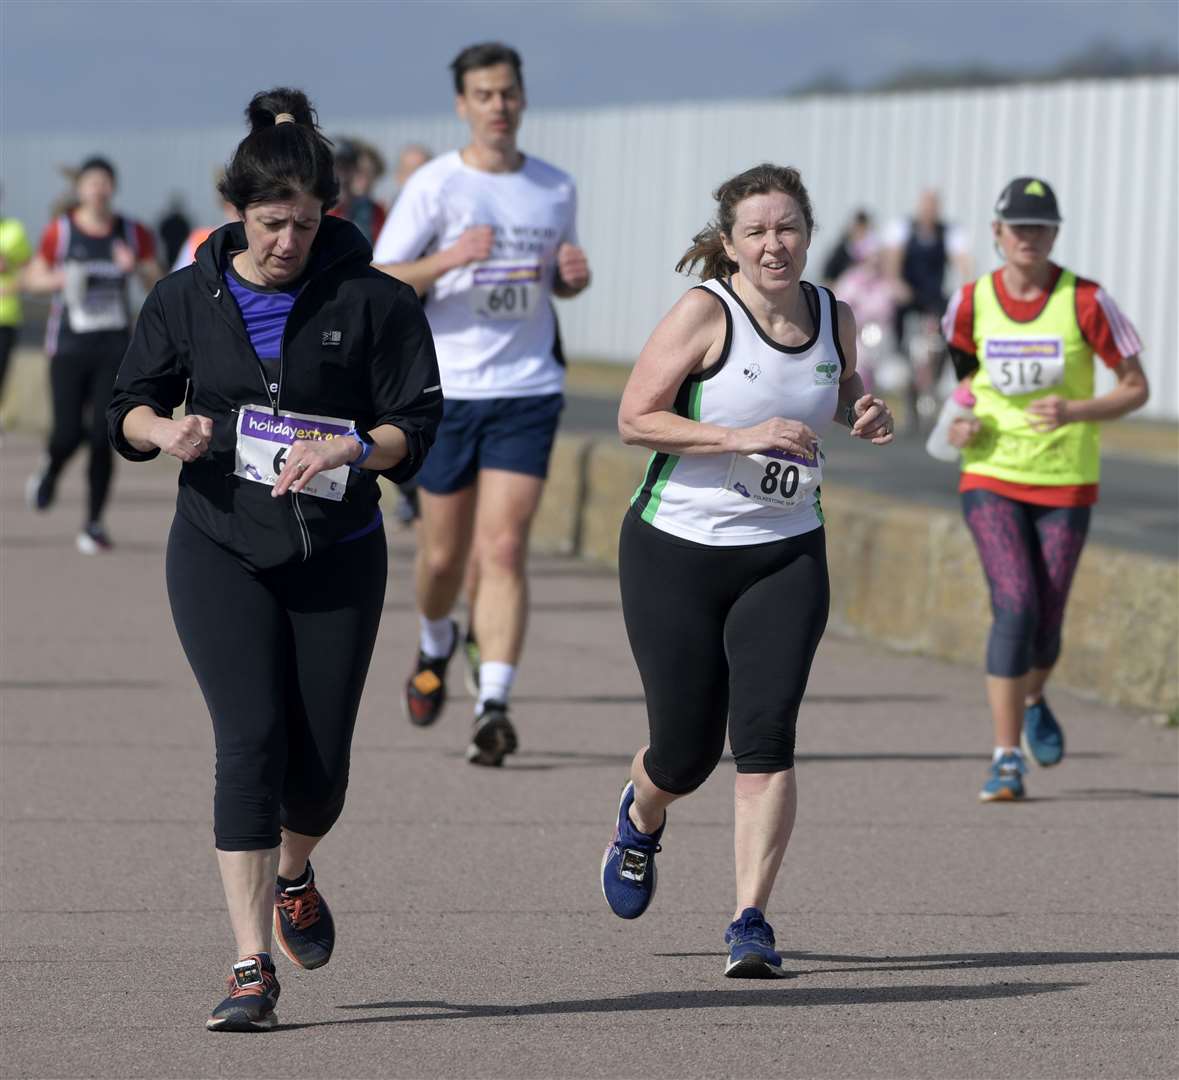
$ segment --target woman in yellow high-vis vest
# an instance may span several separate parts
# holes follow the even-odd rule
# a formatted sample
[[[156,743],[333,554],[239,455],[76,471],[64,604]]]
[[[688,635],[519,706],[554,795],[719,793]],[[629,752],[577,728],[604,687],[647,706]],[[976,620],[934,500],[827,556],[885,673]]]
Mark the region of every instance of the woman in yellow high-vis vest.
[[[1049,260],[1061,220],[1054,190],[1042,179],[1022,177],[1012,180],[998,197],[992,229],[1002,268],[958,289],[942,322],[957,373],[974,395],[973,415],[955,420],[948,437],[962,452],[961,490],[965,520],[974,538],[990,588],[993,619],[987,650],[987,692],[994,725],[995,747],[990,771],[979,796],[983,802],[1023,798],[1027,756],[1044,766],[1057,764],[1064,754],[1064,735],[1042,692],[1059,655],[1064,608],[1097,497],[1100,462],[1098,423],[1123,416],[1145,404],[1150,389],[1138,358],[1142,346],[1134,328],[1104,289]],[[1095,356],[1116,374],[1116,386],[1105,394],[1094,396]]]

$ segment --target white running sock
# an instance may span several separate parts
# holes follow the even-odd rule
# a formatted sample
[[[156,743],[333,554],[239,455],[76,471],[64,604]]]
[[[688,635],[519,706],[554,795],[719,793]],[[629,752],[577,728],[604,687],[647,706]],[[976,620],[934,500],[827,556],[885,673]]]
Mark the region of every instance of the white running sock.
[[[427,657],[433,659],[443,658],[449,656],[454,645],[455,631],[454,623],[448,618],[432,620],[420,615],[420,650]]]
[[[515,672],[515,666],[504,662],[485,661],[480,664],[479,675],[479,693],[476,711],[480,711],[486,702],[491,700],[507,702]]]
[[[993,751],[992,762],[998,761],[1003,756],[1013,754],[1022,757],[1022,750],[1018,747],[1010,747],[996,746]]]

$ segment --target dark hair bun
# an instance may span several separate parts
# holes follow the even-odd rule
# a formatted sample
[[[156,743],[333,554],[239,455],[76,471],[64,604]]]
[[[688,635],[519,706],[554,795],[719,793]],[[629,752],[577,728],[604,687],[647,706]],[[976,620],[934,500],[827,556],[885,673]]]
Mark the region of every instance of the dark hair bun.
[[[320,200],[325,211],[334,205],[339,193],[331,143],[320,133],[316,111],[302,90],[278,87],[254,95],[246,109],[251,131],[240,143],[218,188],[223,198],[240,211],[252,204],[286,199],[299,192],[309,194]],[[276,118],[285,114],[295,121],[277,124]]]
[[[318,118],[315,110],[304,93],[296,89],[285,87],[277,87],[256,94],[246,108],[246,116],[252,132],[274,126],[276,116],[286,113],[293,116],[296,123],[318,131]]]

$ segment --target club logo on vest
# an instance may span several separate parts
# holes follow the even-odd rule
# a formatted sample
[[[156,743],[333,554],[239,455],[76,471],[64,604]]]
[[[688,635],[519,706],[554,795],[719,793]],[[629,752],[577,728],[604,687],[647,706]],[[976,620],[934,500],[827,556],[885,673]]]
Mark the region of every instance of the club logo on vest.
[[[332,346],[340,346],[342,342],[342,331],[338,330],[325,330],[321,332],[321,345],[325,347]]]
[[[832,361],[825,361],[815,365],[814,370],[814,383],[817,385],[833,385],[838,382],[839,364]]]
[[[761,375],[761,369],[758,362],[755,360],[743,369],[743,374],[750,383],[754,382]]]

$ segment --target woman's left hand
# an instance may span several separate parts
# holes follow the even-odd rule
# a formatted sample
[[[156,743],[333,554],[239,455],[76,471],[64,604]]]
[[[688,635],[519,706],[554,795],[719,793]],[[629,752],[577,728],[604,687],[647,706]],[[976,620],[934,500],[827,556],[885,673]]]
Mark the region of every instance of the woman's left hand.
[[[293,443],[284,462],[279,478],[272,488],[272,497],[280,497],[289,491],[299,493],[315,475],[354,461],[361,454],[361,447],[355,438],[338,437],[327,440],[299,440]]]
[[[854,402],[855,422],[851,429],[851,436],[870,441],[876,445],[887,445],[894,440],[895,421],[888,407],[884,401],[871,395],[865,395]]]
[[[1071,422],[1072,418],[1069,414],[1070,400],[1056,395],[1050,395],[1031,402],[1026,409],[1030,426],[1038,432],[1047,433],[1055,430]]]

